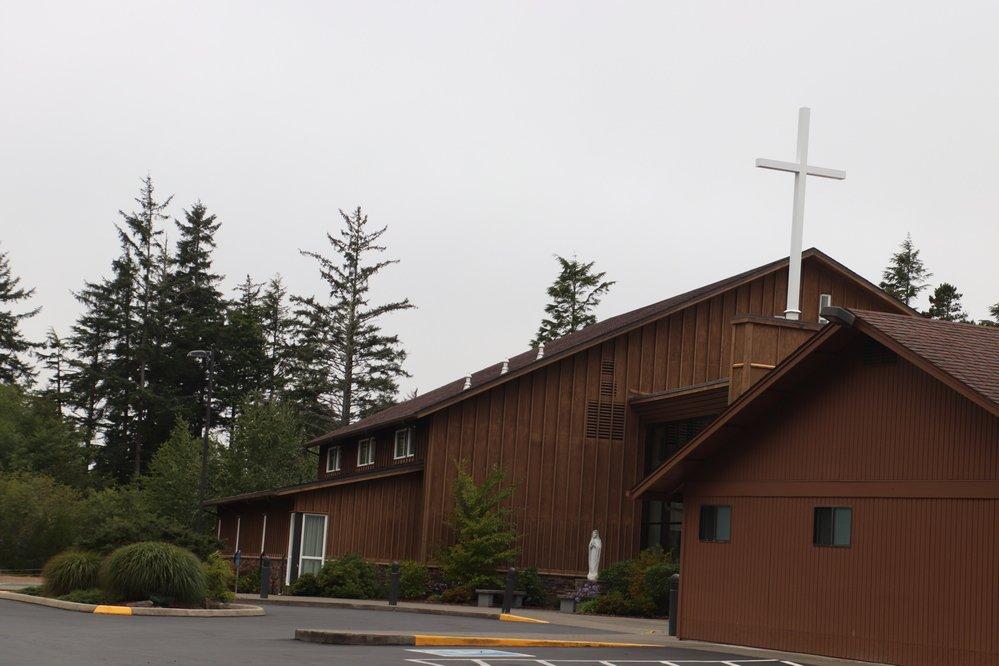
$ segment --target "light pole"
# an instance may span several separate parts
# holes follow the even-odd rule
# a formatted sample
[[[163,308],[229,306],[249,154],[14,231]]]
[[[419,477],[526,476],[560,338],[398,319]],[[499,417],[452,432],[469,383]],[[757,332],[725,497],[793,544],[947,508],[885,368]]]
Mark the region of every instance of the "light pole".
[[[212,413],[212,399],[214,356],[212,351],[198,350],[192,350],[186,355],[190,358],[201,359],[205,361],[207,380],[205,403],[206,414],[203,435],[201,466],[198,493],[199,491],[199,509],[201,509],[207,490],[207,472],[209,452],[209,437]],[[199,523],[203,523],[203,513],[199,511]]]

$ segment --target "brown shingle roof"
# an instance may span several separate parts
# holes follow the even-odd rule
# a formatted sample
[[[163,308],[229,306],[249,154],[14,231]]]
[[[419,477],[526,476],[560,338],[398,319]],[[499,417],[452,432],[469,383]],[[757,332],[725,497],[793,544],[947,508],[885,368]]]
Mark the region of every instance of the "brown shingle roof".
[[[994,403],[999,404],[999,327],[988,327],[965,323],[950,322],[878,312],[851,310],[854,315],[962,384]]]
[[[536,360],[537,350],[532,348],[509,359],[509,372],[501,376],[501,362],[472,373],[469,396],[474,394],[485,385],[494,385],[512,378],[531,366],[539,367],[595,343],[604,338],[619,334],[695,302],[755,278],[783,268],[789,263],[786,257],[719,281],[638,309],[600,321],[590,326],[547,343],[543,360]],[[305,445],[310,446],[417,418],[463,394],[464,378],[458,379],[412,399],[398,403],[358,421],[316,438]],[[818,260],[828,267],[849,276],[903,311],[915,312],[888,296],[876,286],[816,248],[810,248],[802,253],[802,258]]]

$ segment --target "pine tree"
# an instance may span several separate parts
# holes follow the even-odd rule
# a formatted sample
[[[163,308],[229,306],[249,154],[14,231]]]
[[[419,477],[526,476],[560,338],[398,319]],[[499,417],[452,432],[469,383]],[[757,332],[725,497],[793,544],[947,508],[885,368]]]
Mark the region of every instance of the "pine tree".
[[[231,429],[237,417],[240,405],[265,382],[267,376],[260,296],[262,285],[254,282],[248,274],[245,280],[237,287],[238,297],[227,304],[225,324],[221,334],[220,348],[216,356],[218,409],[221,417],[219,423]]]
[[[340,425],[345,425],[360,417],[378,410],[392,403],[398,390],[397,378],[408,376],[402,366],[406,356],[397,336],[383,334],[380,321],[385,315],[414,307],[407,299],[374,306],[369,303],[370,282],[380,271],[399,260],[370,261],[369,255],[382,253],[386,248],[377,243],[388,227],[372,231],[367,230],[368,219],[359,206],[349,215],[340,210],[344,225],[338,236],[326,234],[335,255],[332,259],[315,252],[303,251],[304,255],[312,257],[319,263],[320,274],[330,287],[330,303],[327,307],[334,327],[333,344],[336,391],[332,397],[332,403],[338,414]]]
[[[22,356],[33,348],[33,344],[26,339],[20,330],[20,322],[36,315],[42,308],[37,308],[17,313],[13,306],[18,303],[30,299],[35,290],[20,287],[20,278],[13,275],[7,252],[0,252],[0,384],[19,384],[28,386],[33,382],[34,370]]]
[[[502,506],[512,493],[512,487],[503,488],[504,474],[499,468],[493,468],[480,485],[475,483],[467,468],[467,464],[463,461],[458,463],[453,493],[454,504],[448,524],[454,533],[455,543],[444,551],[440,559],[445,579],[451,586],[471,591],[477,588],[499,588],[498,570],[511,564],[517,554],[516,542],[517,536],[508,508]]]
[[[900,247],[900,251],[892,255],[891,264],[883,271],[883,279],[879,286],[886,292],[904,303],[908,306],[929,284],[925,281],[933,275],[925,269],[923,262],[919,257],[919,251],[915,249],[911,237],[908,233]]]
[[[306,437],[311,438],[333,430],[339,422],[340,414],[332,402],[337,390],[340,368],[336,364],[337,353],[333,337],[336,329],[331,311],[311,297],[307,298],[291,296],[293,309],[290,327],[291,345],[285,361],[287,383],[284,397],[294,408],[304,425]]]
[[[175,220],[180,233],[167,279],[166,296],[168,302],[167,365],[163,370],[175,399],[174,417],[184,418],[194,433],[201,432],[204,424],[204,402],[207,378],[204,369],[197,362],[187,357],[188,352],[195,350],[216,350],[220,348],[227,306],[218,286],[222,277],[212,272],[212,254],[216,246],[215,235],[221,226],[215,215],[211,215],[204,204],[199,201],[184,211],[184,220]]]
[[[96,445],[96,438],[103,423],[107,367],[111,347],[113,323],[111,289],[108,281],[93,283],[89,282],[78,292],[74,293],[75,298],[83,307],[84,311],[72,328],[68,343],[71,353],[66,374],[67,400],[71,419],[80,427],[85,445],[92,450]],[[90,458],[95,458],[92,452]]]
[[[547,291],[551,301],[545,308],[546,317],[542,321],[534,339],[529,343],[533,346],[550,341],[595,323],[596,318],[593,312],[614,282],[604,280],[605,272],[593,273],[594,262],[581,262],[574,255],[570,260],[556,254],[555,258],[560,266],[560,273]]]
[[[963,311],[960,300],[963,295],[959,293],[954,285],[944,282],[937,286],[933,293],[929,298],[930,307],[926,313],[927,317],[947,321],[967,321],[967,313]]]
[[[294,323],[287,300],[287,292],[280,275],[276,275],[267,285],[260,299],[261,323],[264,339],[267,379],[264,394],[267,400],[272,400],[283,394],[288,382],[288,361],[291,331]]]
[[[199,505],[199,487],[202,453],[202,439],[192,435],[190,427],[183,419],[179,419],[167,440],[159,446],[148,467],[148,472],[141,480],[142,500],[157,517],[165,518],[189,529],[196,529],[202,510]],[[220,459],[219,445],[210,440],[208,473],[209,485],[209,496],[215,495],[219,483]]]
[[[47,333],[45,343],[36,354],[48,375],[47,385],[39,394],[52,402],[56,405],[60,415],[67,401],[68,393],[66,379],[66,375],[68,368],[68,346],[51,326]]]
[[[133,359],[137,369],[137,384],[130,410],[134,408],[137,423],[132,433],[134,439],[132,448],[133,476],[137,477],[142,473],[144,440],[148,439],[150,429],[147,420],[153,408],[151,401],[152,394],[147,387],[150,368],[160,351],[157,347],[158,326],[157,317],[158,297],[163,293],[157,278],[163,276],[160,258],[164,253],[165,244],[159,239],[163,233],[160,223],[170,218],[164,212],[173,197],[157,202],[151,176],[143,178],[139,196],[134,200],[140,208],[130,213],[119,211],[123,219],[123,226],[118,227],[121,242],[135,260],[138,288],[136,292],[135,315],[138,322],[138,338],[134,345]]]
[[[999,326],[999,302],[989,307],[989,312],[992,319],[990,320],[987,319],[979,321],[979,325],[994,327]]]

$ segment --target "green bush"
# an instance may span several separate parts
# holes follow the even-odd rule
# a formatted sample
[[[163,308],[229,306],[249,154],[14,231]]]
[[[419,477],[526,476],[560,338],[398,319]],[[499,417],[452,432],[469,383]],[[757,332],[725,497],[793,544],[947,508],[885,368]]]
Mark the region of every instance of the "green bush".
[[[353,553],[334,560],[327,561],[316,575],[316,579],[322,596],[340,598],[373,599],[382,596],[383,588],[379,580],[374,566],[364,561],[362,557]]]
[[[480,484],[476,484],[464,461],[458,463],[453,493],[454,505],[448,522],[456,536],[455,542],[438,556],[446,583],[450,586],[471,589],[500,587],[502,579],[498,572],[513,561],[517,553],[516,543],[517,537],[510,511],[503,503],[512,495],[512,486],[504,487],[505,475],[499,468],[494,467]]]
[[[225,559],[216,551],[210,555],[202,565],[205,578],[206,590],[206,599],[220,603],[230,603],[234,598],[233,588],[234,580],[234,569],[231,563]]]
[[[429,588],[430,576],[428,569],[425,565],[412,561],[404,561],[400,563],[399,578],[399,597],[403,599],[422,599],[427,597]]]
[[[459,604],[468,603],[473,598],[473,589],[466,587],[453,587],[443,590],[439,596],[440,603],[448,603]]]
[[[555,605],[555,598],[545,586],[543,581],[536,567],[530,567],[522,570],[518,571],[518,575],[517,588],[525,592],[524,605],[531,607],[546,607]]]
[[[44,596],[44,588],[40,585],[36,585],[17,589],[12,591],[17,593],[22,594],[33,596]]]
[[[88,523],[81,520],[79,497],[76,491],[69,487],[56,482],[52,478],[24,473],[0,474],[0,569],[40,569],[47,559],[73,545],[81,526]]]
[[[95,588],[98,583],[102,560],[98,554],[87,551],[69,550],[54,556],[47,561],[42,571],[46,593],[51,596],[57,596],[64,595],[76,590]]]
[[[320,588],[318,584],[316,575],[311,573],[306,573],[299,576],[296,580],[292,582],[288,589],[289,593],[294,596],[320,596],[321,592]]]
[[[57,597],[61,600],[78,603],[89,604],[102,604],[106,603],[110,600],[106,592],[99,588],[94,587],[86,589],[77,589],[64,595]]]
[[[617,615],[629,615],[649,617],[666,614],[668,607],[669,577],[678,571],[678,567],[670,555],[657,546],[643,551],[635,558],[618,562],[608,567],[600,573],[599,579],[607,593],[576,609],[582,612]]]
[[[577,612],[585,614],[616,615],[647,617],[655,616],[655,607],[647,597],[631,598],[614,591],[580,603],[577,607]]]
[[[260,573],[259,569],[253,569],[251,570],[247,570],[239,575],[239,581],[238,590],[242,593],[260,593]]]
[[[205,575],[198,559],[190,552],[171,544],[159,542],[142,542],[119,548],[110,554],[102,568],[101,577],[104,589],[129,601],[150,599],[162,605],[202,605],[205,599],[206,587]]]

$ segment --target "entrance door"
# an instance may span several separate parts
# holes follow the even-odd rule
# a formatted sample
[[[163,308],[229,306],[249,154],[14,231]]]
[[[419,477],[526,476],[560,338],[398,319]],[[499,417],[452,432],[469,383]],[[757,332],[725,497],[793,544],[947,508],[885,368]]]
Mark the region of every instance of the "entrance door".
[[[303,519],[299,565],[299,575],[307,573],[317,573],[323,565],[326,542],[326,536],[327,516],[318,514],[304,514]]]

